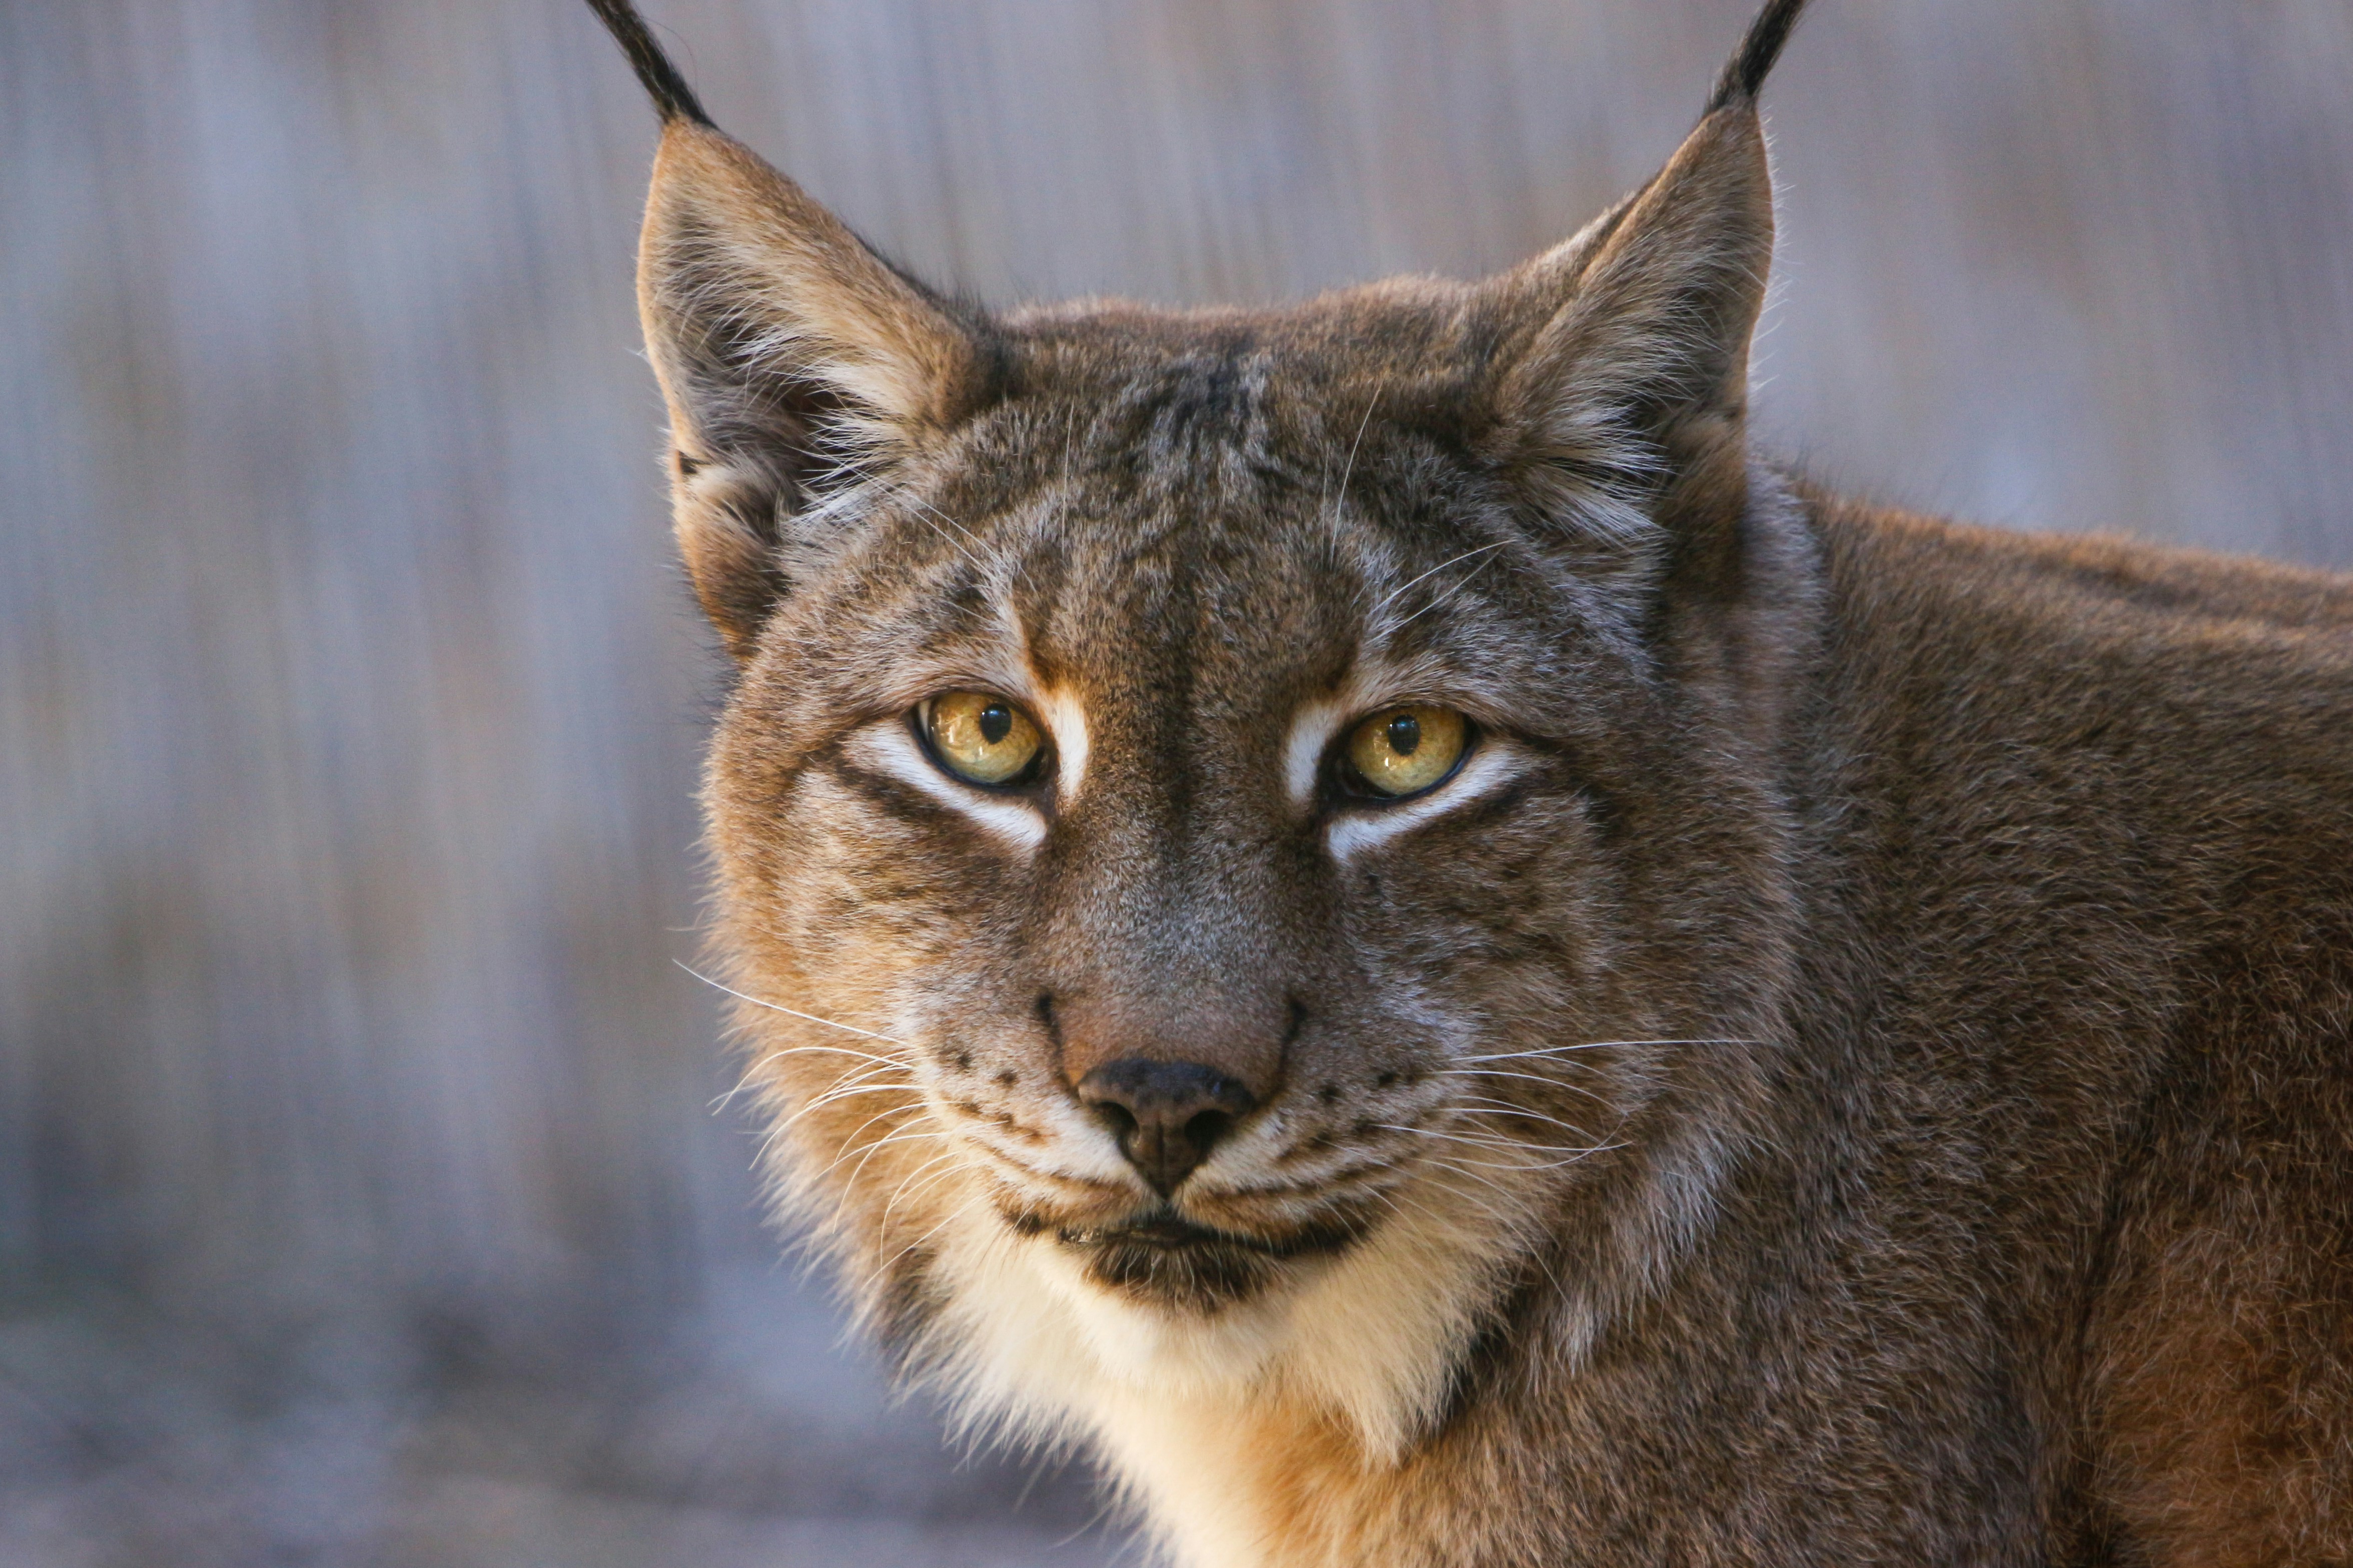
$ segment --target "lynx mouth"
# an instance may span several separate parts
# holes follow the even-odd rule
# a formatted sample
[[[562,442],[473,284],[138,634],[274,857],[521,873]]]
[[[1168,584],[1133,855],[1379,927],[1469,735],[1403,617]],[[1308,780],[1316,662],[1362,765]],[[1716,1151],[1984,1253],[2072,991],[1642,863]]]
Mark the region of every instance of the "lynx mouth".
[[[1258,1237],[1204,1226],[1165,1205],[1111,1226],[1061,1227],[1055,1232],[1057,1242],[1083,1255],[1088,1279],[1102,1289],[1167,1307],[1208,1312],[1250,1299],[1281,1277],[1288,1265],[1344,1251],[1363,1234],[1361,1224],[1333,1222],[1306,1226],[1280,1237]]]

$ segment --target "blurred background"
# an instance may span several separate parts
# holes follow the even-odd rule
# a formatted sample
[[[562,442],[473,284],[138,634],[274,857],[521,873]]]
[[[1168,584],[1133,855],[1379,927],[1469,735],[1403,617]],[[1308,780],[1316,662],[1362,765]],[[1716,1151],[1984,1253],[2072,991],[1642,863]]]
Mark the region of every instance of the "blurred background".
[[[630,252],[655,124],[613,47],[576,0],[5,0],[0,28],[0,1565],[1073,1565],[1138,1558],[1076,1470],[960,1456],[922,1402],[900,1406],[757,1211],[709,994],[675,964],[696,949],[695,757],[718,672],[666,548],[654,388],[636,347]],[[2015,526],[2097,529],[2353,566],[2353,10],[2338,0],[1820,0],[1767,95],[1785,192],[1782,258],[1758,366],[1767,441],[1824,479],[1883,499]],[[919,271],[998,301],[1099,291],[1172,302],[1275,300],[1394,270],[1491,270],[1564,236],[1669,153],[1747,16],[1740,0],[648,0],[717,117]]]

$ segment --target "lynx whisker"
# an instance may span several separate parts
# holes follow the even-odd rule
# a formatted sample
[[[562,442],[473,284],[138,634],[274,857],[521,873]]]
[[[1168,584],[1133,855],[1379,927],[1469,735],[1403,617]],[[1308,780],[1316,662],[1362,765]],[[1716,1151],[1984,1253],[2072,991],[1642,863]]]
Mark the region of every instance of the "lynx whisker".
[[[1465,1070],[1441,1069],[1428,1075],[1436,1078],[1461,1079],[1478,1081],[1507,1079],[1535,1083],[1551,1089],[1578,1094],[1608,1103],[1605,1098],[1589,1089],[1552,1078],[1530,1073],[1481,1069]],[[1589,1068],[1591,1064],[1572,1060],[1560,1065]]]
[[[909,501],[916,515],[930,525],[961,556],[986,577],[988,571],[987,563],[976,552],[986,548],[981,540],[960,522],[906,487],[900,487],[892,491],[892,499]],[[965,542],[951,536],[951,530]]]
[[[1766,1041],[1740,1038],[1657,1038],[1653,1039],[1622,1039],[1592,1041],[1481,1056],[1451,1058],[1454,1065],[1466,1066],[1494,1062],[1541,1058],[1604,1048],[1627,1048],[1660,1046],[1762,1046]]]
[[[741,1095],[765,1088],[765,1083],[756,1076],[758,1068],[782,1058],[807,1050],[845,1055],[871,1064],[834,1081],[834,1088],[844,1084],[865,1082],[886,1072],[908,1070],[908,1064],[892,1059],[832,1047],[811,1047],[782,1049],[767,1052],[747,1064],[735,1084],[711,1102],[710,1109],[714,1112],[723,1109]]]
[[[858,1163],[841,1184],[841,1192],[832,1216],[831,1225],[838,1226],[849,1198],[858,1192],[867,1166],[881,1149],[894,1144],[928,1139],[937,1139],[942,1135],[934,1129],[925,1127],[895,1131],[864,1146]],[[849,1151],[846,1149],[818,1174],[828,1174],[849,1157]]]
[[[1544,1154],[1567,1154],[1571,1159],[1559,1163],[1567,1163],[1621,1145],[1609,1144],[1578,1147],[1525,1144],[1504,1138],[1479,1138],[1401,1124],[1375,1123],[1383,1130],[1464,1144],[1499,1152],[1514,1150]],[[1495,1163],[1486,1168],[1518,1171],[1557,1168],[1556,1166],[1508,1162]]]
[[[1327,527],[1336,527],[1339,521],[1339,510],[1345,503],[1346,493],[1362,441],[1383,395],[1382,390],[1377,389],[1368,402],[1348,451],[1337,490],[1328,494],[1325,508]]]
[[[693,969],[681,961],[673,960],[677,966],[691,975],[722,992],[751,1005],[911,1050],[914,1048],[908,1043],[881,1033],[805,1012],[743,993]]]
[[[887,1279],[891,1269],[945,1227],[962,1218],[982,1202],[978,1194],[969,1194],[950,1208],[944,1215],[919,1236],[897,1247],[887,1256],[877,1258],[866,1275],[865,1285],[870,1291]],[[928,1192],[955,1174],[952,1170],[934,1178],[924,1190]]]
[[[1384,595],[1374,606],[1374,613],[1378,613],[1417,584],[1459,563],[1505,548],[1506,541],[1495,541],[1461,552],[1418,574]]]
[[[875,1058],[875,1063],[837,1079],[821,1093],[829,1096],[840,1089],[874,1081],[887,1073],[904,1071],[903,1064]],[[755,1078],[753,1069],[783,1053],[773,1053],[748,1067],[735,1085],[712,1101],[711,1110],[721,1110],[743,1093],[768,1087],[764,1081]],[[793,1114],[797,1116],[812,1107],[804,1105]]]
[[[1513,1192],[1493,1177],[1482,1175],[1469,1167],[1473,1163],[1491,1170],[1524,1168],[1505,1166],[1483,1162],[1465,1162],[1461,1156],[1443,1152],[1424,1151],[1419,1157],[1424,1168],[1479,1184],[1493,1194],[1506,1207],[1493,1212],[1505,1216],[1526,1202],[1525,1194]]]
[[[811,1044],[763,1050],[748,1066],[756,1067],[791,1056],[804,1054],[823,1054],[844,1057],[889,1067],[906,1067],[909,1058],[879,1055],[847,1047],[826,1044]]]
[[[829,1174],[855,1152],[870,1154],[883,1140],[871,1143],[860,1142],[866,1131],[879,1122],[919,1110],[919,1106],[890,1106],[869,1117],[837,1143],[834,1157],[819,1171],[818,1175]],[[895,1137],[917,1130],[893,1129],[889,1136]]]
[[[1469,1116],[1511,1116],[1541,1122],[1579,1134],[1585,1131],[1561,1119],[1508,1102],[1480,1098],[1457,1099],[1453,1103],[1456,1108],[1466,1108],[1462,1113]],[[1608,1104],[1598,1096],[1592,1096],[1600,1103]]]
[[[1513,1195],[1492,1179],[1456,1169],[1441,1158],[1425,1162],[1425,1168],[1463,1177],[1484,1187],[1494,1195],[1492,1199],[1465,1193],[1460,1194],[1473,1205],[1481,1216],[1494,1219],[1508,1219],[1514,1216],[1517,1206],[1508,1201]],[[1369,1196],[1394,1204],[1409,1203],[1420,1212],[1440,1218],[1437,1210],[1414,1195],[1412,1184],[1401,1183],[1368,1190]]]
[[[853,1145],[861,1150],[869,1146],[857,1143],[861,1134],[877,1122],[902,1113],[911,1108],[894,1105],[871,1116],[843,1139],[833,1160],[817,1173],[820,1178],[829,1173],[849,1156]],[[755,1152],[755,1162],[764,1160],[776,1142],[789,1131],[790,1123],[781,1121],[778,1125],[770,1129],[761,1141]]]
[[[848,1144],[826,1168],[827,1173],[855,1155],[860,1156],[860,1168],[879,1150],[899,1143],[938,1139],[941,1135],[935,1128],[926,1127],[894,1127],[881,1136],[871,1139],[860,1139],[857,1132],[843,1142]],[[870,1118],[859,1131],[901,1113],[902,1108],[894,1108]],[[857,1175],[854,1171],[850,1180],[854,1184]]]
[[[911,1184],[935,1167],[957,1158],[960,1151],[951,1146],[943,1150],[902,1179],[882,1208],[877,1223],[879,1227],[886,1227],[896,1206]],[[948,1173],[942,1173],[933,1183],[945,1179]]]
[[[783,1124],[789,1126],[819,1110],[849,1099],[887,1093],[913,1096],[916,1104],[920,1102],[921,1089],[913,1084],[894,1083],[881,1083],[830,1090],[799,1108],[783,1120]]]
[[[1392,637],[1404,627],[1433,609],[1440,608],[1462,591],[1483,570],[1500,557],[1493,553],[1485,553],[1483,558],[1460,579],[1431,595],[1427,604],[1386,628],[1386,635]],[[1504,546],[1499,542],[1490,549],[1498,551]]]

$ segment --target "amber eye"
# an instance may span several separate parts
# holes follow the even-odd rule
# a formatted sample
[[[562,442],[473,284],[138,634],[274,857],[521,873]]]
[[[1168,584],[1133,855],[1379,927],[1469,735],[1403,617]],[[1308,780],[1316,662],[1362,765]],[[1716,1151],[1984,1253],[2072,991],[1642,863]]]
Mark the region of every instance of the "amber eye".
[[[982,691],[950,692],[926,700],[920,712],[921,723],[934,755],[947,771],[972,784],[1006,788],[1029,783],[1042,768],[1046,751],[1042,731],[1026,713],[1004,698]]]
[[[1382,799],[1398,798],[1429,790],[1450,776],[1465,752],[1470,733],[1464,716],[1451,710],[1422,704],[1409,704],[1380,711],[1361,721],[1348,736],[1342,759],[1344,780],[1357,794]]]

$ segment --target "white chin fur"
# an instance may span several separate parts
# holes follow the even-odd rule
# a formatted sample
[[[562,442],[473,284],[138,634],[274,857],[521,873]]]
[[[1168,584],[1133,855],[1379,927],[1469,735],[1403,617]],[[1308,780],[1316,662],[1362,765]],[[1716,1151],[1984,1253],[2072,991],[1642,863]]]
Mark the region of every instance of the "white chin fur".
[[[1458,1192],[1435,1180],[1415,1183],[1412,1198],[1340,1257],[1301,1260],[1283,1281],[1250,1300],[1207,1315],[1137,1302],[1091,1284],[1078,1258],[1050,1237],[1018,1237],[991,1215],[976,1212],[944,1236],[940,1262],[948,1306],[944,1371],[977,1405],[1042,1433],[1090,1430],[1124,1461],[1157,1447],[1134,1422],[1180,1422],[1180,1409],[1229,1424],[1260,1402],[1324,1411],[1354,1428],[1369,1463],[1393,1462],[1438,1413],[1457,1360],[1493,1288],[1492,1269],[1516,1249],[1492,1193]],[[1122,1464],[1148,1493],[1179,1483],[1179,1478],[1141,1474]]]

